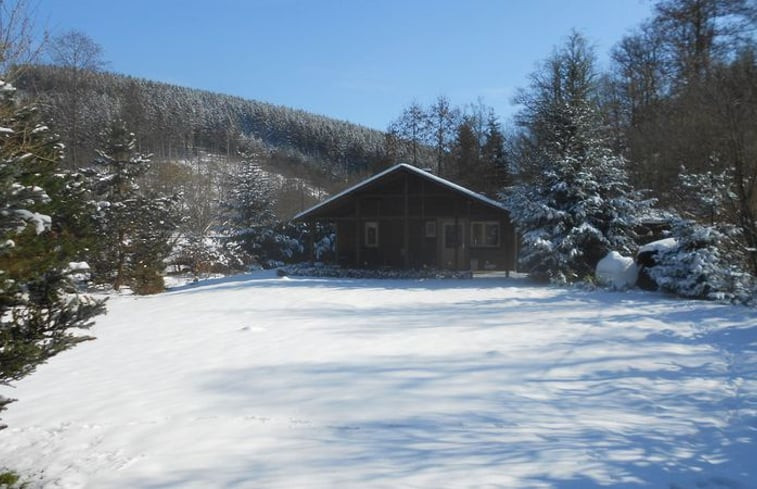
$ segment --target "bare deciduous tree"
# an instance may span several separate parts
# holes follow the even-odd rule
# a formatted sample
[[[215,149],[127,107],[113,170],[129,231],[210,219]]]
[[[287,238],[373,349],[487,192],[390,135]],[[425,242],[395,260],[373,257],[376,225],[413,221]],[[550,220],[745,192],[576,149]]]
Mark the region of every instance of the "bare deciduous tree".
[[[81,31],[71,30],[55,36],[50,41],[47,48],[47,54],[52,64],[78,71],[82,70],[97,71],[104,69],[108,64],[103,57],[103,48],[89,36]]]
[[[459,109],[451,106],[448,98],[444,96],[439,96],[429,108],[427,115],[427,123],[431,137],[431,141],[435,149],[436,156],[437,170],[439,174],[443,175],[448,174],[444,164],[446,158],[450,151],[455,138],[456,127],[461,123]]]
[[[50,39],[46,48],[46,54],[51,64],[62,67],[64,71],[63,82],[67,87],[61,102],[61,112],[57,120],[64,122],[58,129],[66,142],[69,150],[68,163],[75,167],[84,163],[88,156],[85,149],[87,118],[84,108],[85,102],[85,85],[95,72],[101,71],[107,64],[104,60],[102,47],[85,33],[75,30],[71,30],[55,36]]]
[[[0,0],[0,76],[12,81],[14,76],[13,69],[31,63],[37,59],[47,39],[47,32],[38,33],[33,20],[34,7],[26,0]]]
[[[408,145],[412,164],[417,165],[420,159],[420,147],[425,143],[427,132],[427,125],[425,122],[425,113],[422,106],[415,101],[403,110],[399,118],[390,125],[388,132],[399,140],[404,142]]]

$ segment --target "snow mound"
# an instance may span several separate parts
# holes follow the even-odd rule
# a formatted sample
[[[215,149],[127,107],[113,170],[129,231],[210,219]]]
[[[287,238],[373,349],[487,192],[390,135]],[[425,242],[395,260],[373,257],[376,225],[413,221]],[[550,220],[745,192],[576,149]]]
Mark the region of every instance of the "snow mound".
[[[640,247],[637,254],[641,254],[647,252],[652,252],[665,251],[675,249],[678,245],[678,241],[674,238],[667,238],[648,243]]]
[[[625,288],[634,286],[638,276],[638,269],[632,258],[623,256],[616,251],[612,251],[601,260],[597,264],[595,272],[596,279],[600,284],[611,286],[615,288]]]

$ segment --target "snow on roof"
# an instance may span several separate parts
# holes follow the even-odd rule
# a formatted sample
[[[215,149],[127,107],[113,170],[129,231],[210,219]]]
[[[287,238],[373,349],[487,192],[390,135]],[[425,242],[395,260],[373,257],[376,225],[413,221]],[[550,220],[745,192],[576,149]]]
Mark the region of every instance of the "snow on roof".
[[[483,203],[497,208],[502,210],[506,210],[504,206],[499,202],[433,174],[406,163],[399,163],[353,186],[346,189],[316,205],[295,215],[292,219],[297,220],[339,199],[364,187],[389,174],[402,169],[407,170],[421,177],[440,184],[450,189],[458,192]]]

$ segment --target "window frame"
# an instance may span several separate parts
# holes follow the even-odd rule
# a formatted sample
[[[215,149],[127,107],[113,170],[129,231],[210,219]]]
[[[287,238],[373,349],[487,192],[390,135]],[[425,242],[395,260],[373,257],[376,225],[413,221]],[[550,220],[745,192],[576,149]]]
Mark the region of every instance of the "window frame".
[[[501,233],[502,227],[500,222],[495,220],[489,220],[485,221],[471,221],[470,226],[470,244],[471,248],[497,248],[501,247],[502,239]],[[488,235],[487,230],[488,226],[497,226],[497,242],[493,244],[486,243],[486,239]],[[476,234],[474,230],[476,226],[481,226],[481,231],[482,243],[477,243],[474,241]]]
[[[424,238],[437,238],[437,222],[434,220],[426,220],[424,226]]]
[[[378,221],[365,221],[364,224],[364,243],[363,243],[366,248],[379,248],[379,225]],[[372,242],[369,238],[370,234],[369,235],[370,230],[374,230],[374,236],[375,238]]]

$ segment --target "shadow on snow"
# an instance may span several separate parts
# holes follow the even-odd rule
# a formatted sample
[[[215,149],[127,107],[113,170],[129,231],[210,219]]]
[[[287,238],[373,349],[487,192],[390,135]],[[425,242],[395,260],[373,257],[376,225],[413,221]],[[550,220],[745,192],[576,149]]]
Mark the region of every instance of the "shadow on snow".
[[[290,363],[263,367],[212,372],[197,381],[198,389],[215,400],[210,412],[253,412],[275,399],[284,414],[297,407],[314,418],[296,429],[300,435],[321,446],[320,455],[298,460],[296,468],[250,460],[225,461],[218,467],[177,474],[165,483],[134,482],[142,488],[177,488],[202,480],[207,469],[231,475],[226,487],[268,487],[292,470],[301,470],[343,487],[377,484],[392,488],[415,480],[425,486],[487,487],[476,475],[483,471],[494,486],[572,489],[664,487],[658,481],[674,481],[664,488],[750,488],[757,480],[757,395],[740,385],[757,375],[757,321],[750,323],[751,311],[701,302],[673,301],[616,314],[604,314],[602,304],[633,304],[651,297],[645,293],[578,293],[557,288],[553,295],[516,300],[482,300],[402,309],[383,306],[358,309],[298,310],[289,314],[306,316],[317,313],[352,319],[355,328],[344,328],[339,334],[371,336],[402,328],[455,327],[475,330],[509,317],[515,327],[532,308],[554,307],[556,316],[564,315],[568,334],[542,339],[549,345],[525,345],[514,359],[495,349],[466,354],[425,357],[407,355],[375,356],[365,362]],[[182,294],[208,288],[300,287],[414,289],[513,287],[524,282],[511,279],[419,280],[278,279],[273,276],[253,274],[203,282],[170,290]],[[578,308],[597,308],[596,314],[570,316]],[[429,325],[429,313],[446,320],[441,324]],[[332,419],[339,412],[350,413],[346,420]],[[653,322],[660,329],[639,326]],[[554,346],[555,355],[543,354]]]

